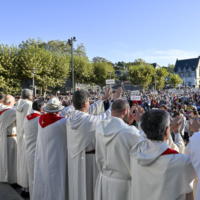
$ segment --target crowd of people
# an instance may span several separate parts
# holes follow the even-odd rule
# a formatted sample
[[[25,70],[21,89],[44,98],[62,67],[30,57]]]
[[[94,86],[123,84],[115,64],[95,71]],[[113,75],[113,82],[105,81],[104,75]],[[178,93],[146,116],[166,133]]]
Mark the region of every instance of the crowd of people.
[[[29,195],[31,200],[159,200],[200,200],[200,183],[198,186],[198,178],[200,174],[200,159],[198,155],[200,148],[200,123],[199,119],[200,103],[200,92],[186,92],[182,95],[171,94],[166,91],[161,91],[156,95],[149,92],[140,92],[141,100],[137,101],[133,100],[129,91],[124,91],[120,88],[113,92],[109,87],[104,93],[89,94],[86,90],[77,90],[74,94],[54,96],[50,95],[46,97],[41,96],[33,97],[32,91],[28,89],[23,90],[21,96],[15,98],[8,94],[0,94],[0,182],[5,182],[21,188],[21,194],[24,198]]]

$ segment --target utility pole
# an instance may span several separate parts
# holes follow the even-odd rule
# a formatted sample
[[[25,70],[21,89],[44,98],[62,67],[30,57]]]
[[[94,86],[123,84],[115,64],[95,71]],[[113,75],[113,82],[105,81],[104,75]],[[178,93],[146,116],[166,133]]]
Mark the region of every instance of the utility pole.
[[[35,98],[36,94],[36,90],[34,77],[35,71],[37,69],[33,68],[30,70],[32,70],[33,80],[33,95]]]
[[[72,82],[73,94],[75,92],[75,88],[74,77],[74,70],[73,55],[73,42],[77,41],[76,40],[76,37],[71,37],[71,39],[68,39],[68,43],[71,47],[71,57],[72,61],[71,59],[72,65]]]
[[[111,78],[112,71],[108,73],[110,73],[110,80]],[[111,89],[111,85],[110,83],[110,87]]]

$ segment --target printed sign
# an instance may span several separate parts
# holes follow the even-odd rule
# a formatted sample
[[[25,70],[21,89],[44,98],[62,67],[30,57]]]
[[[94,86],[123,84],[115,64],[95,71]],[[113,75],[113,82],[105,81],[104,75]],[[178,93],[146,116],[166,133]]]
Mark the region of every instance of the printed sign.
[[[130,98],[132,101],[140,101],[141,100],[141,96],[135,96],[131,95]]]
[[[115,79],[107,79],[106,82],[106,84],[109,84],[107,85],[111,84],[115,84]]]
[[[178,94],[184,94],[184,90],[182,89],[178,90],[177,90],[173,93]]]
[[[140,91],[138,90],[133,91],[129,92],[132,94],[130,95],[140,95]]]
[[[153,95],[157,95],[159,93],[156,91],[152,91],[151,94]]]
[[[198,88],[191,88],[191,91],[196,92],[198,91]]]
[[[170,89],[169,88],[168,93],[174,93],[175,91],[175,89]]]

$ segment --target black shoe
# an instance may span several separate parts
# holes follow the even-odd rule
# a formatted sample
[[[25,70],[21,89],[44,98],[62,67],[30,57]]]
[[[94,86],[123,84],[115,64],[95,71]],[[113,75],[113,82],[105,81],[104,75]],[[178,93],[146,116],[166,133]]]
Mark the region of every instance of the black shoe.
[[[21,188],[21,186],[16,183],[14,184],[10,184],[11,187],[15,189],[17,188]]]
[[[21,191],[21,197],[25,198],[29,198],[30,197],[29,192]]]

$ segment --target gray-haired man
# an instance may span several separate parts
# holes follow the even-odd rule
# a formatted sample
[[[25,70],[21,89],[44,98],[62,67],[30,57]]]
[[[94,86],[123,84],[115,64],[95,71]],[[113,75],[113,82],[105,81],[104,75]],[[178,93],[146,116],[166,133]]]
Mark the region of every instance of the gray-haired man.
[[[169,148],[168,144],[165,141],[169,138],[170,132],[170,118],[169,114],[165,111],[161,110],[152,110],[148,111],[141,116],[141,127],[145,134],[146,134],[147,138],[144,137],[138,144],[133,147],[130,153],[131,159],[131,173],[132,177],[131,196],[132,200],[143,199],[156,200],[154,199],[171,200],[184,200],[186,194],[192,192],[191,184],[196,175],[193,168],[188,155],[180,154],[174,150]]]
[[[27,188],[29,184],[28,183],[28,175],[26,162],[25,155],[25,140],[24,125],[24,121],[27,115],[30,114],[32,107],[32,102],[33,96],[32,91],[28,89],[24,89],[23,91],[22,89],[22,99],[18,100],[17,104],[16,105],[16,111],[17,131],[17,139],[18,143],[17,148],[17,180],[18,184],[24,188]],[[24,191],[22,192],[23,196],[24,194],[26,195]]]

